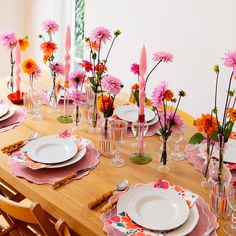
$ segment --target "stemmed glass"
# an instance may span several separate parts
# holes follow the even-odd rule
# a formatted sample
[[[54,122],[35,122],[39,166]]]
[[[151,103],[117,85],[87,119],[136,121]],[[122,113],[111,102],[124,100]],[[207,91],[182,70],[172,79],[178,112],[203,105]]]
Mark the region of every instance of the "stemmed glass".
[[[44,115],[40,113],[39,107],[41,103],[42,92],[38,90],[32,90],[30,94],[31,98],[34,108],[34,112],[31,117],[32,120],[42,120],[44,117]]]
[[[170,156],[171,159],[177,161],[184,160],[185,158],[183,152],[180,151],[180,143],[182,142],[184,135],[183,131],[175,131],[171,136],[171,137],[175,144],[174,149],[171,153]]]
[[[224,231],[229,235],[236,235],[236,180],[231,180],[231,181],[228,185],[226,190],[227,192],[227,197],[228,203],[233,212],[232,213],[231,222],[227,222],[224,226]]]
[[[139,126],[139,122],[137,121],[136,121],[132,123],[131,128],[132,131],[137,141],[138,139],[138,135],[139,129],[138,131]],[[149,123],[145,122],[143,124],[143,136],[144,138],[148,130],[148,124]],[[137,142],[135,144],[134,142],[131,146],[134,148],[137,148],[138,144],[138,142]],[[144,142],[144,147],[145,149],[146,145]]]
[[[121,167],[125,165],[125,160],[120,157],[119,148],[124,144],[126,139],[127,133],[128,122],[127,122],[123,120],[114,120],[110,122],[111,136],[112,141],[116,147],[115,154],[111,161],[111,164],[115,167]]]

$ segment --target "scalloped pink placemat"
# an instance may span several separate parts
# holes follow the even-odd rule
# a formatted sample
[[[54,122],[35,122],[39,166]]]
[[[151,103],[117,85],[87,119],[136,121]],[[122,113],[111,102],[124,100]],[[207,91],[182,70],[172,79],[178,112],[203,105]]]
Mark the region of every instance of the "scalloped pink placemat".
[[[9,118],[5,120],[0,122],[0,132],[4,132],[8,130],[10,130],[17,126],[18,126],[23,123],[27,115],[27,114],[24,110],[20,108],[16,108],[15,113]],[[2,127],[4,128],[1,128]]]
[[[199,219],[197,224],[193,231],[189,234],[187,235],[191,236],[202,235],[208,228],[213,227],[218,228],[217,217],[213,214],[211,213],[209,205],[200,197],[197,198],[196,204],[198,209],[199,215]],[[108,222],[107,224],[107,220],[112,218],[113,217],[117,214],[117,210],[116,205],[114,207],[105,213],[101,215],[100,219],[101,219],[104,224],[103,230],[107,233],[108,236],[124,236],[124,234],[118,230],[113,228]],[[109,199],[109,203],[120,197],[125,191],[123,192],[119,192],[117,193]],[[216,231],[214,231],[209,235],[211,236],[215,236],[217,235]],[[166,235],[168,236],[168,232]]]
[[[83,159],[76,163],[72,165],[66,167],[51,169],[43,168],[45,169],[34,170],[22,165],[16,161],[11,157],[9,157],[8,164],[13,174],[19,177],[25,178],[27,180],[36,184],[51,184],[71,174],[72,173],[85,168],[91,168],[91,169],[76,176],[74,179],[79,179],[89,174],[90,170],[91,170],[96,167],[99,162],[99,159],[100,153],[95,149],[93,144],[89,144],[87,147],[87,151]]]

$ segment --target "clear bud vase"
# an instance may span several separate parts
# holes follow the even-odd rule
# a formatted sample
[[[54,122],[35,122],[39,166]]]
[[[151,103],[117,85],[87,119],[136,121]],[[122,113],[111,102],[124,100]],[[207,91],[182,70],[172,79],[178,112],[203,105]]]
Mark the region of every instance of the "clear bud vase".
[[[50,113],[58,111],[56,109],[56,107],[59,101],[60,97],[58,95],[56,88],[56,78],[57,77],[53,76],[53,85],[52,89],[49,93],[48,100],[49,106],[50,104],[50,109],[47,111]]]
[[[75,125],[72,129],[71,131],[74,132],[80,130],[81,130],[81,128],[79,124],[80,124],[81,118],[81,111],[80,107],[81,109],[81,104],[77,104],[76,106],[75,104],[75,108],[73,112],[72,117],[73,122]]]
[[[167,145],[168,137],[164,136],[162,136],[162,142],[163,142],[161,147],[160,160],[161,165],[159,166],[158,166],[157,170],[162,173],[167,173],[171,170],[170,169],[167,165],[168,161],[168,155],[167,148],[168,150]]]

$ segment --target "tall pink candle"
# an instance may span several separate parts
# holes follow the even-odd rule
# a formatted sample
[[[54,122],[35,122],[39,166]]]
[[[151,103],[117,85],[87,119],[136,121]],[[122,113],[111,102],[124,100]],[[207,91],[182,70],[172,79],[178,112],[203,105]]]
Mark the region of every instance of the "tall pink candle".
[[[65,45],[66,54],[65,55],[65,86],[68,87],[69,76],[70,68],[70,58],[71,58],[69,53],[71,46],[71,33],[70,26],[68,25],[66,30]]]
[[[20,75],[21,69],[20,70],[21,56],[21,51],[19,43],[17,43],[16,48],[16,56],[15,60],[16,64],[16,91],[20,91],[20,85],[21,79]]]

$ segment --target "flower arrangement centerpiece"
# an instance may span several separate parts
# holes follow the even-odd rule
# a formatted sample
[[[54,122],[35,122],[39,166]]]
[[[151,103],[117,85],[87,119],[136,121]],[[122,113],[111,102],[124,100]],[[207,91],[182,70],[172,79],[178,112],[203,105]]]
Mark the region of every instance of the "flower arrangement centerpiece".
[[[137,83],[136,83],[131,87],[131,91],[130,102],[135,103],[139,106],[139,88],[140,70],[140,65],[136,63],[133,63],[130,68],[131,72],[133,72],[133,74],[137,76]],[[146,84],[148,82],[149,78],[152,73],[157,67],[161,62],[172,62],[173,60],[173,55],[167,52],[160,51],[153,54],[153,61],[156,63],[149,72],[146,77],[145,80]],[[149,99],[146,98],[146,104],[149,105],[151,104]]]
[[[85,41],[88,46],[90,50],[89,57],[89,61],[85,60],[80,64],[85,68],[86,72],[91,72],[91,76],[88,77],[91,87],[91,88],[94,93],[93,109],[92,122],[92,126],[95,127],[97,126],[97,115],[98,117],[97,108],[97,104],[98,94],[102,92],[101,86],[101,82],[104,77],[107,70],[106,64],[108,60],[111,50],[117,37],[121,34],[120,30],[117,30],[114,32],[113,39],[109,30],[103,27],[96,27],[92,32],[90,37],[86,38],[85,37]],[[101,49],[106,45],[107,41],[111,40],[112,39],[110,46],[106,54],[105,59],[101,59]]]
[[[74,130],[78,128],[80,120],[81,115],[80,114],[80,108],[86,100],[85,94],[82,91],[85,77],[85,73],[80,71],[75,71],[71,73],[70,72],[69,80],[70,84],[74,89],[71,93],[71,99],[72,99],[75,106],[75,110],[73,113],[73,115],[75,126]]]
[[[47,37],[47,41],[41,33],[39,36],[43,41],[40,46],[40,48],[43,52],[44,55],[43,60],[46,65],[48,63],[52,78],[53,82],[52,83],[52,88],[49,95],[48,101],[52,108],[52,111],[56,106],[59,100],[58,95],[56,88],[56,79],[59,75],[63,75],[64,73],[64,64],[63,64],[59,62],[54,62],[55,58],[54,54],[58,48],[56,44],[56,43],[53,42],[53,34],[58,31],[59,27],[59,26],[55,21],[51,20],[44,20],[42,24],[42,30],[46,32],[48,39]]]
[[[14,70],[15,60],[13,55],[13,51],[17,44],[17,42],[19,43],[20,47],[21,50],[24,51],[28,48],[29,44],[29,41],[27,36],[24,38],[17,39],[16,34],[15,32],[11,31],[7,31],[0,34],[0,40],[5,48],[10,51],[10,68],[11,66],[10,73],[10,77],[7,83],[8,90],[9,89],[12,93],[14,90]]]
[[[171,134],[178,130],[178,131],[182,131],[184,126],[184,122],[183,121],[177,113],[178,108],[182,97],[183,97],[187,94],[182,90],[180,90],[178,94],[178,99],[174,97],[174,93],[169,89],[168,88],[168,83],[164,81],[162,81],[154,90],[151,98],[152,104],[154,107],[157,114],[160,125],[160,133],[163,141],[160,159],[160,161],[163,165],[158,168],[159,171],[168,172],[169,168],[166,166],[168,158],[167,157],[167,141]],[[175,107],[174,108],[174,103],[177,103]],[[168,106],[168,102],[172,104]],[[159,110],[161,107],[161,111]]]

